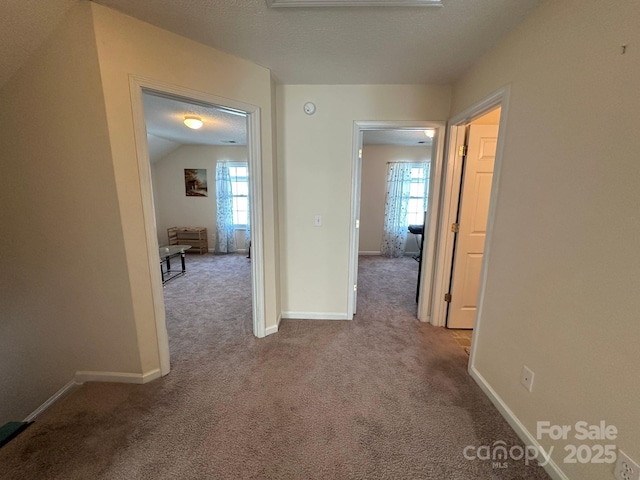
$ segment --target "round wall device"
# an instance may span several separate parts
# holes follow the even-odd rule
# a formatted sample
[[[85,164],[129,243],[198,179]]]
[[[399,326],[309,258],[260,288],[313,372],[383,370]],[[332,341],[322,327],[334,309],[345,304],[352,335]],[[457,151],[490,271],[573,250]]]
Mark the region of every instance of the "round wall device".
[[[316,109],[316,108],[315,104],[311,102],[306,102],[308,103],[305,103],[303,108],[305,113],[308,115],[312,115],[315,113]]]

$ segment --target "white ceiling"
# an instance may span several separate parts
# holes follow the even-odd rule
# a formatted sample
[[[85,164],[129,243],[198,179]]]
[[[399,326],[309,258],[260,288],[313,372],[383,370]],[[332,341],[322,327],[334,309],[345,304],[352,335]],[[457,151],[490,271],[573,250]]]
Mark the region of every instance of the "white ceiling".
[[[485,52],[529,14],[543,0],[443,0],[443,7],[361,7],[269,8],[264,0],[94,0],[166,29],[266,66],[284,83],[344,84],[398,83],[452,83]],[[145,101],[149,133],[162,151],[181,144],[246,145],[246,118],[210,108],[147,95]],[[80,0],[2,0],[0,7],[0,85],[7,81],[47,38],[69,9]],[[365,144],[417,145],[422,139],[419,132],[397,131],[366,132]],[[198,114],[205,120],[205,126],[199,131],[188,130],[181,122],[185,114]]]
[[[544,0],[442,0],[443,7],[347,7],[269,8],[264,0],[93,0],[150,23],[269,68],[280,82],[290,84],[398,84],[453,83],[496,43],[539,5]],[[0,85],[4,84],[44,41],[70,8],[80,0],[1,0],[0,5]]]
[[[189,102],[143,93],[143,100],[146,125],[148,134],[181,144],[228,145],[246,145],[247,139],[247,127],[245,115],[210,106],[197,105]],[[204,122],[203,127],[197,130],[190,129],[184,125],[183,120],[186,115],[199,116]]]
[[[363,145],[383,145],[406,146],[432,146],[432,139],[426,136],[423,130],[372,130],[372,131],[363,131]]]
[[[423,6],[442,6],[442,0],[265,0],[270,7],[311,7],[350,6],[414,6],[418,5]]]
[[[203,105],[157,95],[145,92],[143,98],[149,158],[152,164],[156,162],[184,144],[204,145],[245,146],[247,142],[247,134],[246,115],[208,105]],[[200,129],[194,130],[185,126],[183,118],[188,115],[200,117],[204,123]]]
[[[535,8],[543,0],[443,0],[443,7],[268,8],[266,0],[135,0],[94,0],[153,24],[268,67],[280,81],[287,83],[343,84],[356,83],[451,83],[473,64],[475,60]],[[145,107],[151,150],[161,153],[182,144],[246,145],[246,118],[209,107],[195,105],[145,94]],[[7,81],[47,38],[77,0],[2,0],[0,7],[0,85]],[[423,140],[420,132],[400,131],[365,132],[364,144],[417,145]],[[186,128],[181,121],[186,114],[200,115],[205,122],[204,128],[196,131]]]
[[[266,0],[93,0],[160,27],[270,68],[280,82],[288,84],[448,84],[454,82],[486,52],[539,5],[543,0],[443,0],[443,7],[360,7],[268,8]]]
[[[144,92],[143,99],[150,161],[155,162],[185,144],[245,146],[247,138],[246,116],[232,113],[216,107],[199,105],[184,101]],[[423,130],[371,130],[363,132],[363,145],[431,146],[433,140],[426,136]],[[194,130],[186,127],[183,122],[185,115],[194,115],[200,117],[204,123],[202,129]]]

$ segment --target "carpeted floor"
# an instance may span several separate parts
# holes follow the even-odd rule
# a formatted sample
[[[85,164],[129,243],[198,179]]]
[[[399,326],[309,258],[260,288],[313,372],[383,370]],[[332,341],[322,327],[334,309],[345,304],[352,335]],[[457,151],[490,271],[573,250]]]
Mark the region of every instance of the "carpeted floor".
[[[412,258],[393,260],[377,257],[360,258],[358,315],[354,321],[283,320],[278,333],[258,341],[251,334],[250,261],[241,255],[220,256],[188,256],[188,274],[165,286],[172,366],[170,375],[146,385],[87,383],[52,407],[21,435],[0,450],[0,479],[353,479],[548,479],[542,469],[511,460],[505,468],[493,469],[490,461],[466,460],[462,454],[466,445],[483,446],[502,440],[509,446],[522,444],[466,372],[467,355],[446,330],[417,322],[414,299],[417,264]]]

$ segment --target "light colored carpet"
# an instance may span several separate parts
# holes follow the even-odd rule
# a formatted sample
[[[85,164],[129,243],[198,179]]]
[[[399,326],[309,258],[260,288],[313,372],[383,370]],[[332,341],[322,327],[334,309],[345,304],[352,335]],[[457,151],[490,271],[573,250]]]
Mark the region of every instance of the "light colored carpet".
[[[88,383],[52,407],[19,437],[0,450],[0,477],[4,479],[395,479],[548,479],[542,470],[512,460],[506,469],[493,469],[490,462],[465,460],[462,449],[468,445],[490,445],[501,439],[509,445],[521,445],[517,437],[466,372],[467,354],[445,330],[417,322],[414,298],[418,263],[409,258],[394,260],[376,257],[361,257],[358,313],[354,321],[283,320],[278,334],[259,340],[251,335],[250,264],[240,255],[220,256],[188,256],[188,276],[171,281],[165,288],[173,371],[168,376],[146,385]]]

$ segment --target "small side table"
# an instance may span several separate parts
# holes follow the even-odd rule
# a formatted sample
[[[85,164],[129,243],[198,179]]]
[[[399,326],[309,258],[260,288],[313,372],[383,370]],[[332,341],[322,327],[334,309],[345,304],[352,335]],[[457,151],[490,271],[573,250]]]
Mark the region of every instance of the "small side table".
[[[162,282],[164,286],[169,281],[179,276],[183,276],[186,272],[185,257],[185,251],[192,247],[189,245],[170,245],[170,246],[159,247],[159,252],[161,272]],[[176,257],[180,255],[181,261],[181,271],[171,271],[171,259]]]

